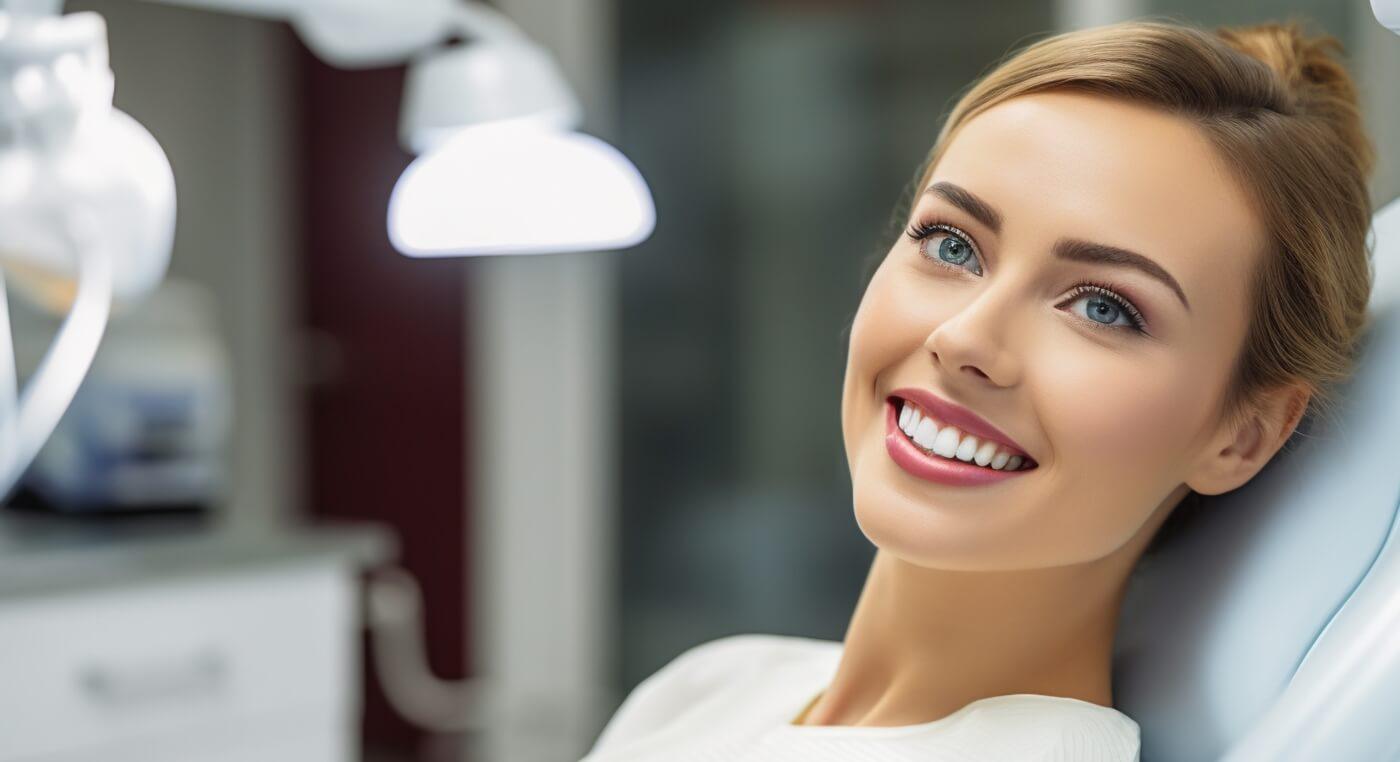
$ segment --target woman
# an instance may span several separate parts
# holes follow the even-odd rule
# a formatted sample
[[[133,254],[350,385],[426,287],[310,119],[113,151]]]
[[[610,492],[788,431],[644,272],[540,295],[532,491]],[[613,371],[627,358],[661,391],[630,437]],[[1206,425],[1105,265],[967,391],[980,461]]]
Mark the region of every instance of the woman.
[[[1283,445],[1308,407],[1327,407],[1329,388],[1349,374],[1370,291],[1367,181],[1374,160],[1334,38],[1307,38],[1295,24],[1205,31],[1170,23],[1138,21],[1043,39],[1005,61],[963,96],[942,128],[916,187],[906,225],[869,282],[851,331],[841,413],[856,519],[878,551],[843,642],[760,634],[730,636],[693,647],[639,685],[610,720],[586,760],[1132,760],[1139,756],[1139,725],[1113,707],[1111,662],[1118,612],[1129,575],[1167,517],[1188,496],[1226,493],[1249,481]]]

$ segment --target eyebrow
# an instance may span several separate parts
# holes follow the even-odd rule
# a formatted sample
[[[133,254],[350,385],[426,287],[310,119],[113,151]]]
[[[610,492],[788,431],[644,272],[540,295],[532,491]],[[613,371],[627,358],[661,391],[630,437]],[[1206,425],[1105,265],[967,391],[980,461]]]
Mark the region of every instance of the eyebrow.
[[[1051,250],[1057,258],[1070,261],[1134,268],[1163,283],[1171,289],[1188,312],[1192,309],[1181,285],[1157,262],[1141,254],[1119,247],[1073,238],[1063,238],[1056,241]],[[996,209],[962,187],[947,181],[939,181],[926,189],[925,194],[940,197],[967,213],[999,236],[1002,226],[1002,217]]]

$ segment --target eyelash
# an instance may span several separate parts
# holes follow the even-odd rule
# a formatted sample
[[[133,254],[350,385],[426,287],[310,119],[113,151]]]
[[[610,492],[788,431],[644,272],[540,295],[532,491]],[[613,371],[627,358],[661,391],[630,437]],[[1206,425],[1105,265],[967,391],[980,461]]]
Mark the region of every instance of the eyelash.
[[[1111,301],[1127,315],[1133,325],[1127,326],[1113,326],[1086,319],[1097,328],[1111,330],[1127,330],[1146,336],[1146,321],[1138,309],[1128,300],[1117,293],[1118,287],[1111,284],[1089,280],[1076,285],[1065,303],[1069,303],[1086,293],[1095,293]],[[968,234],[953,225],[938,221],[929,221],[912,225],[906,234],[916,242],[920,242],[936,232],[944,232],[960,239],[972,250],[972,254],[981,262],[982,256],[979,249]],[[924,254],[921,247],[920,255],[942,266],[956,270],[964,270],[960,266],[949,263]]]

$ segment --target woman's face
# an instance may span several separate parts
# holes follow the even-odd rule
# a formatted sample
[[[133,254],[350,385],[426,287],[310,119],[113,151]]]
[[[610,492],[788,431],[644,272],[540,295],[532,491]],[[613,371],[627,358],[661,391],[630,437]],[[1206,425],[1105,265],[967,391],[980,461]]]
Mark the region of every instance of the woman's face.
[[[1092,561],[1114,552],[1194,487],[1223,426],[1213,415],[1244,339],[1249,315],[1246,286],[1267,237],[1244,194],[1202,133],[1187,121],[1141,105],[1081,93],[1049,92],[1011,98],[970,119],[954,136],[912,209],[905,233],[895,242],[870,282],[853,323],[842,400],[842,422],[857,521],[873,543],[909,561],[930,567],[967,570],[1018,569]],[[1030,457],[1034,468],[980,483],[961,483],[994,469],[926,453],[888,421],[891,393],[915,388],[972,411]],[[934,402],[928,435],[950,423]]]

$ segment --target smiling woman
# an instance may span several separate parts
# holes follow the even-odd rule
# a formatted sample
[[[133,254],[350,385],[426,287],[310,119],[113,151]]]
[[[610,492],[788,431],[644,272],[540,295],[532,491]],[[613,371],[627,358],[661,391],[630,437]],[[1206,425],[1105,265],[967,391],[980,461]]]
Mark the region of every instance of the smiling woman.
[[[1079,90],[1055,90],[1018,95],[987,107],[957,131],[929,177],[931,188],[957,186],[958,194],[923,194],[911,212],[910,230],[893,246],[870,282],[853,326],[842,418],[855,487],[856,517],[875,544],[918,566],[969,572],[1088,564],[1121,549],[1187,487],[1213,493],[1239,486],[1288,427],[1287,396],[1279,415],[1248,430],[1234,430],[1214,412],[1251,322],[1246,285],[1268,245],[1269,233],[1253,211],[1247,190],[1222,167],[1216,150],[1193,123],[1158,107]],[[917,386],[985,415],[1011,434],[1040,465],[1037,473],[994,485],[998,493],[940,490],[890,466],[882,451],[887,432],[870,418],[897,386]]]
[[[859,528],[878,550],[843,643],[754,635],[715,640],[685,653],[637,688],[609,724],[588,760],[913,758],[1130,760],[1138,757],[1138,725],[1113,707],[1111,664],[1118,614],[1128,577],[1164,521],[1187,495],[1227,493],[1249,481],[1279,450],[1310,406],[1326,404],[1329,386],[1349,375],[1371,285],[1366,246],[1372,149],[1361,128],[1351,82],[1331,53],[1335,39],[1307,37],[1296,24],[1205,31],[1169,23],[1138,21],[1043,39],[1005,61],[965,94],[943,126],[915,187],[906,225],[871,277],[852,323],[840,418]]]

